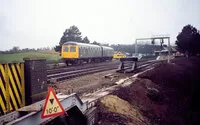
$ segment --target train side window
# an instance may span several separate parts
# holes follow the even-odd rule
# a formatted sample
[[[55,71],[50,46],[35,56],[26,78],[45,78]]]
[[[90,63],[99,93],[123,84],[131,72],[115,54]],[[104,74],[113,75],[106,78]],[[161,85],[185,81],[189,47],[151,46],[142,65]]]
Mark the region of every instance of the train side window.
[[[85,51],[85,48],[83,46],[82,48],[82,52],[84,55]]]
[[[70,52],[76,52],[76,47],[70,47]]]
[[[88,55],[88,47],[85,47],[85,55]]]
[[[63,51],[66,52],[68,52],[69,51],[68,46],[66,47],[64,47]]]

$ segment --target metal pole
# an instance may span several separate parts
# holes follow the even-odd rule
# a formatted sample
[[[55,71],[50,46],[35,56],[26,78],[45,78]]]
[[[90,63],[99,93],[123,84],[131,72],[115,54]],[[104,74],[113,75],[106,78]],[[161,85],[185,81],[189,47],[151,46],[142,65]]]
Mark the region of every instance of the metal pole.
[[[170,63],[170,36],[168,39],[168,63]]]
[[[136,38],[135,45],[135,56],[137,56],[137,40]]]

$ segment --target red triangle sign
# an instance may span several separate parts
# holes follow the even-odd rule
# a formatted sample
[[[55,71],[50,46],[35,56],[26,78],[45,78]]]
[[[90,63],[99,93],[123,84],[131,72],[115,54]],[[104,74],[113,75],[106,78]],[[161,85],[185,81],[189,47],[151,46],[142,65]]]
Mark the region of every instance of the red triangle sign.
[[[45,118],[55,116],[57,116],[65,113],[65,112],[61,104],[56,96],[55,92],[54,92],[53,88],[49,87],[47,96],[45,102],[44,107],[42,111],[42,115],[41,118]]]

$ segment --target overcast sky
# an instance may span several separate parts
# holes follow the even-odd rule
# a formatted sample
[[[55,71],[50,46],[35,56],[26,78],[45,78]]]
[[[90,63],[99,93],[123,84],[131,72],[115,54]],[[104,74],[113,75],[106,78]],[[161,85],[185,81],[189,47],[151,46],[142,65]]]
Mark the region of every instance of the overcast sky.
[[[172,43],[174,41],[177,35],[185,24],[191,24],[200,30],[200,0],[0,0],[0,50],[6,50],[12,48],[12,46],[19,46],[20,48],[24,48],[52,47],[59,43],[59,41],[65,29],[70,27],[72,25],[76,25],[82,33],[82,36],[88,36],[89,40],[92,41],[96,40],[97,42],[115,44],[133,44],[135,39],[141,37],[150,37],[154,35],[166,34],[170,35]]]

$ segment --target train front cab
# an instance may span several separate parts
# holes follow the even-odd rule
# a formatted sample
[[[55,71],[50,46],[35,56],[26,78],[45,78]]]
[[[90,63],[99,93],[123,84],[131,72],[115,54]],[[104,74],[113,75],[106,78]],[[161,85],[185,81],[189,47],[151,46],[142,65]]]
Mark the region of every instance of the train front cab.
[[[71,63],[77,62],[76,61],[79,57],[79,47],[76,45],[63,45],[62,47],[62,51],[61,56],[66,63],[66,64]]]

